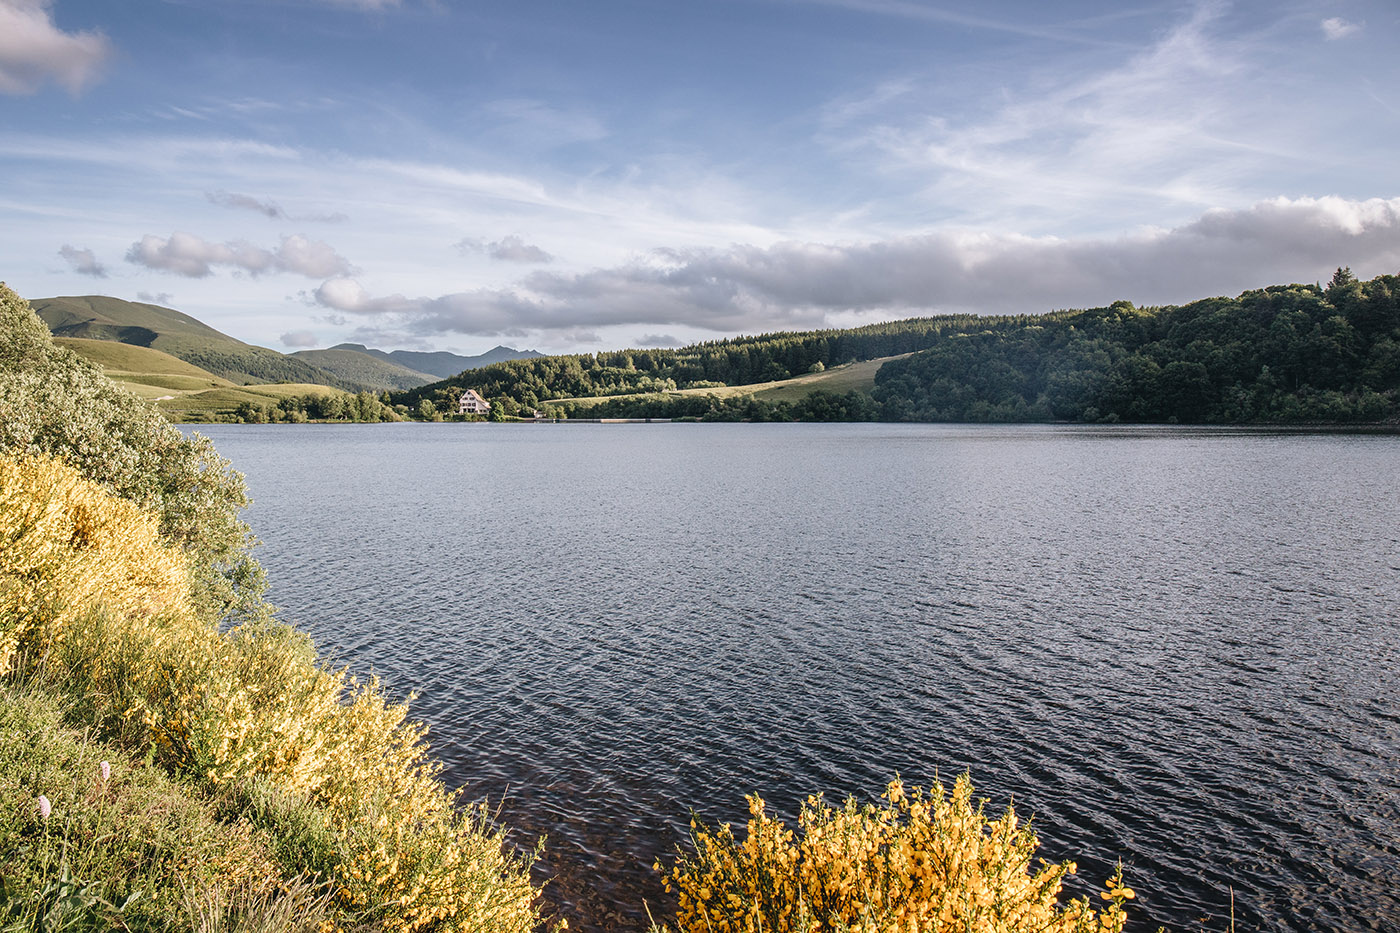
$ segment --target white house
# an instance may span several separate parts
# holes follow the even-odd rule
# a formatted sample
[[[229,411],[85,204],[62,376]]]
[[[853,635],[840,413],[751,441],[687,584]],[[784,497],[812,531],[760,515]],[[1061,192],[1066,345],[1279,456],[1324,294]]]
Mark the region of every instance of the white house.
[[[475,389],[467,389],[460,398],[459,409],[459,414],[490,414],[490,405]]]

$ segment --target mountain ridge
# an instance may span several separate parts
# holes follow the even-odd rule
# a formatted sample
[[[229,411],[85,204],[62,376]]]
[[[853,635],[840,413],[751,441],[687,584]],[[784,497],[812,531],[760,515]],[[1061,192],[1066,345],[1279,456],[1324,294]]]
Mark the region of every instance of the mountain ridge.
[[[416,372],[428,374],[434,378],[429,381],[449,378],[469,369],[476,369],[510,360],[539,358],[547,355],[535,350],[519,350],[501,345],[476,356],[464,356],[446,351],[413,351],[405,350],[385,351],[353,343],[340,343],[328,349],[333,350],[344,350],[362,353]]]

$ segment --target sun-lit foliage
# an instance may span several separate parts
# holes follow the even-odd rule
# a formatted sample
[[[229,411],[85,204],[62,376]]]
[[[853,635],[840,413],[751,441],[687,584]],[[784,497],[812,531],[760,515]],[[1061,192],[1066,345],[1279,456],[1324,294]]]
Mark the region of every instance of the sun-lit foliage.
[[[122,618],[167,612],[187,612],[186,558],[179,551],[162,543],[154,517],[83,479],[74,469],[45,458],[28,458],[19,462],[0,458],[0,672],[7,670],[18,645],[40,657],[51,649],[55,638],[97,608]]]
[[[46,458],[0,459],[0,631],[10,671],[64,693],[72,716],[126,747],[146,748],[152,760],[214,792],[262,781],[315,814],[326,830],[308,862],[320,866],[345,914],[395,932],[446,929],[523,931],[536,927],[535,891],[528,881],[529,859],[507,851],[502,834],[479,808],[457,809],[426,750],[423,727],[407,718],[407,707],[386,701],[376,682],[362,683],[319,662],[309,639],[285,626],[260,618],[223,632],[194,613],[184,582],[184,556],[161,540],[157,519],[81,477],[75,469]],[[307,865],[284,865],[294,875]]]
[[[928,794],[891,782],[880,805],[858,805],[853,798],[837,809],[812,796],[803,804],[796,832],[767,814],[761,798],[749,796],[750,819],[742,842],[727,823],[714,829],[692,820],[693,855],[682,855],[666,874],[667,889],[678,896],[678,923],[682,933],[813,933],[817,931],[879,933],[1121,933],[1125,918],[1122,904],[1135,895],[1122,885],[1121,872],[1109,881],[1104,910],[1094,911],[1085,898],[1058,903],[1063,879],[1077,868],[1072,862],[1031,865],[1039,841],[1030,826],[1020,822],[1011,808],[994,821],[984,815],[984,802],[974,801],[971,780],[964,774],[949,791],[936,783]]]
[[[263,612],[264,575],[250,552],[253,538],[238,513],[248,502],[243,480],[201,435],[186,437],[151,405],[108,381],[99,367],[54,344],[46,328],[25,300],[0,283],[0,453],[15,458],[44,455],[60,459],[109,491],[155,514],[164,543],[179,547],[189,557],[189,585],[196,608],[204,617],[246,618]]]

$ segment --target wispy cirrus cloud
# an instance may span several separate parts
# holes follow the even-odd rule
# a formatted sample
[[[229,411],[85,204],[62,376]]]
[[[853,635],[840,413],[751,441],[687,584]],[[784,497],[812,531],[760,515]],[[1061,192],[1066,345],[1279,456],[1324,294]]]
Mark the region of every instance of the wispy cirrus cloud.
[[[868,92],[834,100],[822,113],[821,141],[854,164],[866,161],[914,190],[940,217],[977,225],[1041,217],[1044,230],[1092,226],[1097,218],[1176,218],[1212,206],[1235,204],[1279,190],[1260,180],[1315,164],[1317,172],[1335,172],[1335,155],[1324,140],[1295,130],[1284,112],[1259,105],[1281,99],[1275,50],[1266,39],[1229,30],[1225,24],[1226,4],[1200,1],[1176,24],[1115,64],[1008,72],[1005,84],[979,73],[946,90],[950,77],[887,80]]]
[[[299,235],[284,237],[276,249],[265,249],[243,241],[215,243],[186,232],[176,232],[166,239],[149,234],[131,246],[126,255],[128,261],[148,268],[193,278],[203,278],[212,274],[215,266],[227,266],[254,276],[270,273],[289,272],[313,278],[346,275],[353,271],[353,267],[328,244]]]
[[[355,8],[370,11],[382,10],[401,6],[402,0],[319,0],[329,6]]]
[[[97,260],[92,250],[88,249],[79,249],[65,243],[59,250],[59,255],[67,261],[78,274],[99,278],[106,278],[108,274],[106,267]]]
[[[301,222],[343,223],[349,220],[348,216],[341,212],[304,214],[293,217],[277,203],[271,200],[260,200],[248,195],[224,191],[206,192],[206,199],[211,203],[233,209],[252,211],[274,220],[293,220]]]
[[[1324,278],[1335,266],[1348,265],[1368,275],[1400,268],[1400,200],[1279,199],[1238,210],[1211,210],[1186,225],[1108,238],[1065,239],[967,231],[938,233],[851,244],[788,242],[769,247],[737,246],[726,249],[659,250],[622,266],[569,275],[537,272],[506,289],[480,289],[435,297],[373,296],[353,277],[332,278],[314,292],[314,300],[324,307],[352,315],[396,318],[411,333],[503,336],[627,325],[696,327],[720,332],[815,327],[856,318],[883,319],[922,313],[1037,313],[1065,307],[1091,307],[1124,297],[1140,304],[1162,304],[1304,278]]]
[[[52,0],[0,0],[0,94],[26,94],[34,92],[47,80],[55,81],[76,95],[95,80],[113,51],[110,41],[98,31],[68,33],[59,29],[52,19]]]

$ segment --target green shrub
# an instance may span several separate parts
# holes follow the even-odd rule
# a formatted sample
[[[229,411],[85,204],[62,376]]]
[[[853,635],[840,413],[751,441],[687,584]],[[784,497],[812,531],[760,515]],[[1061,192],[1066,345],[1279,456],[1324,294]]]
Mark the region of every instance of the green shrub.
[[[181,548],[190,558],[190,587],[197,611],[209,618],[247,617],[262,612],[263,573],[248,551],[254,541],[238,513],[248,502],[242,478],[199,434],[187,439],[149,404],[108,381],[99,367],[54,344],[46,328],[23,299],[0,283],[0,453],[15,458],[45,454],[62,460],[109,491],[155,513],[164,542]]]

